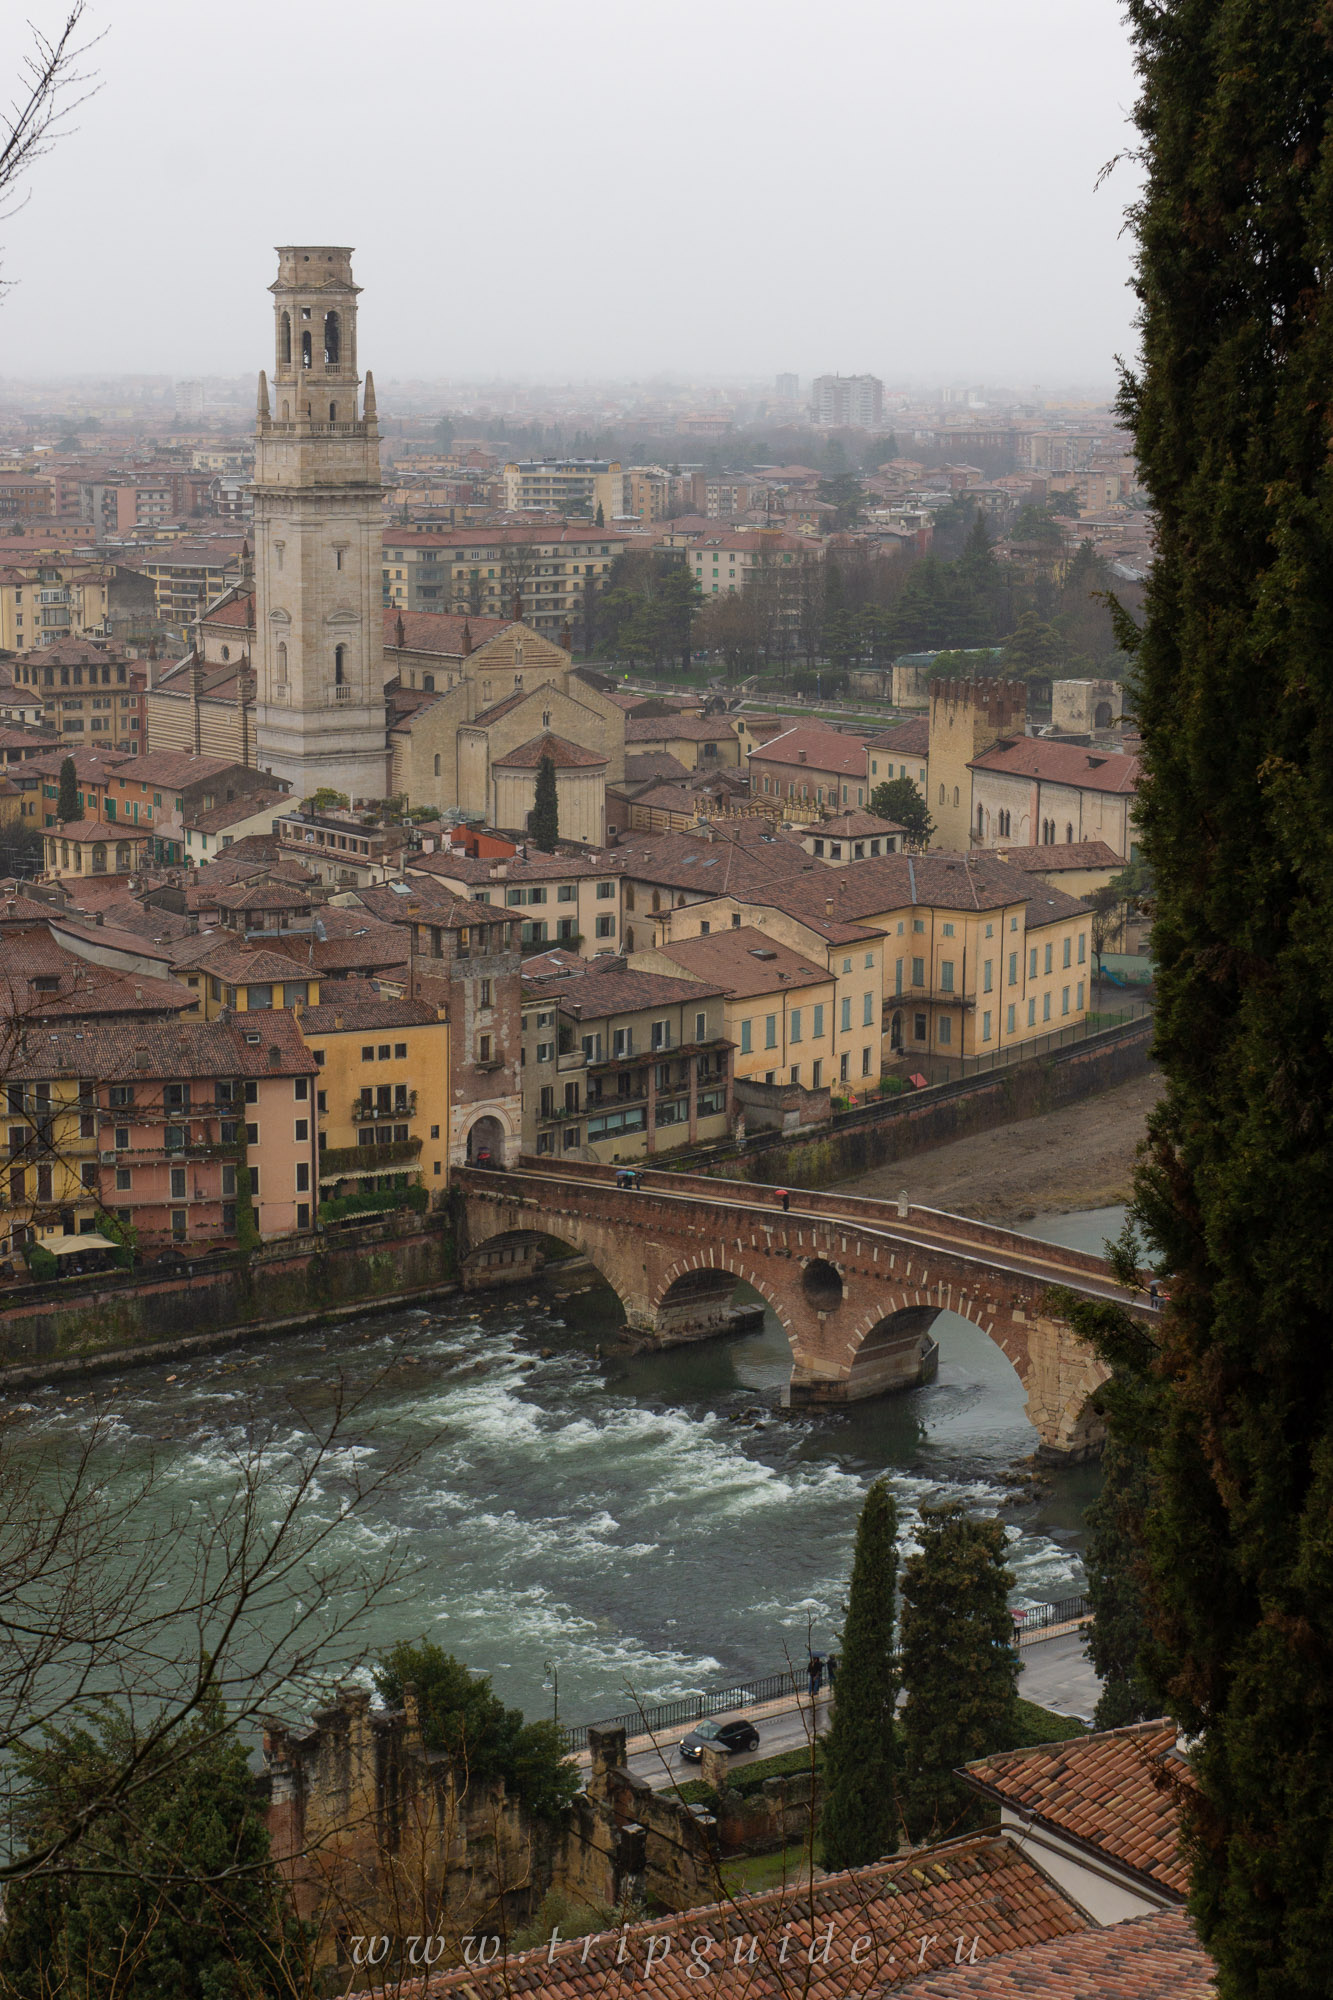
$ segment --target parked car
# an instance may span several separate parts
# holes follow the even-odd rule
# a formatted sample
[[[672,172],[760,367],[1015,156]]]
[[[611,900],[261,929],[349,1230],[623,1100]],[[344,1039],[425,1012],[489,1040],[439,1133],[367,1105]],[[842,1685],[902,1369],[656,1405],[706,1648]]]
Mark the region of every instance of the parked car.
[[[705,1742],[728,1754],[750,1751],[758,1748],[760,1740],[758,1730],[745,1717],[726,1721],[708,1720],[700,1723],[679,1744],[679,1754],[687,1760],[699,1761]]]

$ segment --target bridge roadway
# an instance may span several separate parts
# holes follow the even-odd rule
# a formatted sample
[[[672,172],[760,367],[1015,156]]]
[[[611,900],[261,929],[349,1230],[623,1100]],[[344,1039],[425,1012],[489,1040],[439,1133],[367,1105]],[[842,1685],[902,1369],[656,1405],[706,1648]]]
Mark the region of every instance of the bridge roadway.
[[[784,1212],[780,1190],[752,1183],[643,1169],[640,1192],[617,1188],[614,1168],[526,1159],[509,1171],[464,1168],[455,1175],[464,1195],[469,1261],[501,1240],[547,1233],[581,1249],[618,1292],[632,1329],[653,1344],[667,1345],[721,1331],[737,1279],[750,1283],[773,1308],[792,1342],[792,1404],[849,1401],[920,1381],[930,1347],[929,1328],[941,1310],[953,1310],[977,1323],[1011,1360],[1027,1388],[1029,1412],[1047,1450],[1062,1456],[1086,1455],[1097,1443],[1097,1424],[1087,1402],[1106,1375],[1102,1365],[1068,1325],[1043,1310],[1044,1294],[1053,1286],[1146,1313],[1145,1299],[1117,1283],[1103,1259],[939,1210],[836,1193],[792,1189]]]

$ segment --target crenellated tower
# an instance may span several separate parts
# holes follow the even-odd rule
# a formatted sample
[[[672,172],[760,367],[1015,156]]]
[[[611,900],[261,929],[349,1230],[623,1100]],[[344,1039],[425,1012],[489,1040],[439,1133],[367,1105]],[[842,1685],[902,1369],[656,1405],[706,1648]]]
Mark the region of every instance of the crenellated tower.
[[[281,247],[278,278],[274,284],[275,347],[272,386],[260,372],[254,481],[257,762],[290,781],[299,798],[327,785],[357,799],[385,795],[386,745],[381,604],[381,482],[373,381],[367,372],[363,400],[357,368],[357,296],[348,247]]]

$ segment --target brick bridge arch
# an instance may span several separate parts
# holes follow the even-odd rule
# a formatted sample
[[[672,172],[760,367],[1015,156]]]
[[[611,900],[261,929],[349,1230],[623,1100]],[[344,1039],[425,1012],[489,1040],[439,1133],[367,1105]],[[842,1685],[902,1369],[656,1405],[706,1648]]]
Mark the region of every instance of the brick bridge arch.
[[[467,1169],[454,1175],[464,1197],[465,1257],[474,1256],[498,1236],[544,1234],[565,1241],[584,1254],[618,1294],[630,1328],[646,1345],[671,1345],[721,1331],[736,1280],[752,1285],[781,1322],[793,1352],[789,1400],[795,1405],[842,1403],[918,1382],[937,1315],[948,1310],[975,1323],[1014,1365],[1044,1450],[1067,1458],[1090,1454],[1101,1436],[1088,1404],[1107,1371],[1069,1326],[1043,1310],[1044,1295],[1052,1285],[1134,1306],[1099,1258],[933,1210],[835,1194],[795,1192],[785,1213],[774,1189],[698,1176],[644,1171],[641,1192],[617,1189],[614,1168],[529,1161],[509,1173]]]

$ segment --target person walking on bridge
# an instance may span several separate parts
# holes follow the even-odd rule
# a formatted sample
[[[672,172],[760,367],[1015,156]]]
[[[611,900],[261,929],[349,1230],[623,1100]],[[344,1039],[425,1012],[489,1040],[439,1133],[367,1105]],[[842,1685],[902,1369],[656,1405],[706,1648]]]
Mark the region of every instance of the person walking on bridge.
[[[807,1669],[811,1702],[812,1706],[816,1703],[823,1681],[824,1664],[821,1656],[812,1651],[810,1655]]]
[[[784,1213],[790,1211],[790,1194],[787,1189],[782,1188],[775,1191],[780,1201]]]

